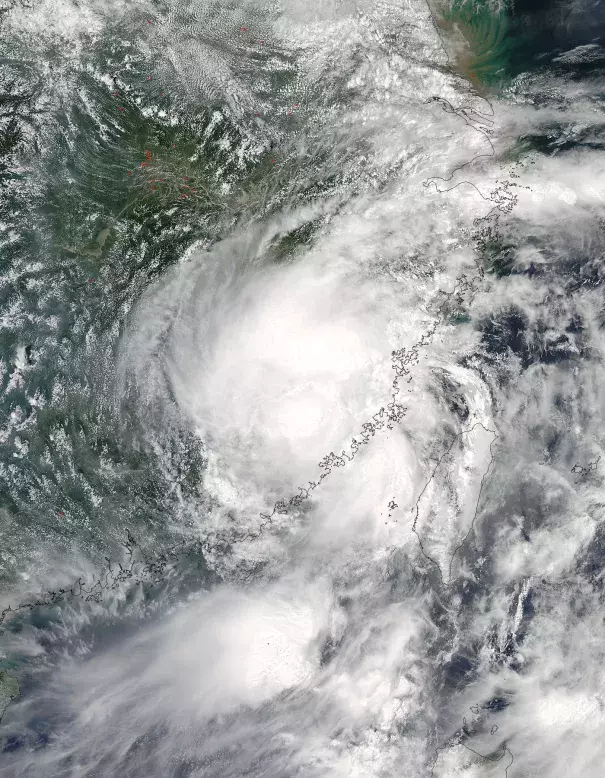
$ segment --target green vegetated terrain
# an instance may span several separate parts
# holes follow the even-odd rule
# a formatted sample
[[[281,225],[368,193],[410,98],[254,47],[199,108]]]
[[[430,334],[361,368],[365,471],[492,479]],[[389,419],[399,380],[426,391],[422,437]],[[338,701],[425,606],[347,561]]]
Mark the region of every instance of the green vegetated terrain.
[[[17,679],[11,676],[5,671],[0,671],[0,721],[6,709],[12,700],[19,696],[20,692],[20,688]]]

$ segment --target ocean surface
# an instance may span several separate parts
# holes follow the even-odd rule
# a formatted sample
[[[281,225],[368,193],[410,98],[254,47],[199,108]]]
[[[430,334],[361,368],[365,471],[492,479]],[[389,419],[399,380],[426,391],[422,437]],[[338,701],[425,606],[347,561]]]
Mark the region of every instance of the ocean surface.
[[[502,0],[283,0],[0,0],[0,778],[601,778],[605,761],[604,455],[605,427],[605,3]]]

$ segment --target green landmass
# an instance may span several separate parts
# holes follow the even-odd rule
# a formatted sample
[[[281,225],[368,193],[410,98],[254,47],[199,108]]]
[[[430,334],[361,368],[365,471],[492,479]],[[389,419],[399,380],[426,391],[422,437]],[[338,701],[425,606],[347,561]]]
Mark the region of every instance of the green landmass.
[[[7,671],[0,671],[0,722],[11,701],[20,695],[20,687],[17,679],[10,675],[9,675]]]

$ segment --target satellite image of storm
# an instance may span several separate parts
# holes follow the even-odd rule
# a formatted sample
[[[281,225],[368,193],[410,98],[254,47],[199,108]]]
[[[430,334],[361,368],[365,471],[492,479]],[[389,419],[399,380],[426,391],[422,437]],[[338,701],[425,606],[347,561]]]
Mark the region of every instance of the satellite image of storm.
[[[605,763],[605,0],[0,0],[0,778],[604,778]]]

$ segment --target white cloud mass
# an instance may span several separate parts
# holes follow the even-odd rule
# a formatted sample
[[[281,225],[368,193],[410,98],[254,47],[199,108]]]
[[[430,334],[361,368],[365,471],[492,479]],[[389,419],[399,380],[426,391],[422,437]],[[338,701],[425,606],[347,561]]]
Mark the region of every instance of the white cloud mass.
[[[602,467],[605,400],[602,284],[604,156],[596,140],[602,121],[597,76],[579,82],[544,72],[523,74],[491,100],[449,65],[438,27],[425,1],[309,3],[295,1],[266,9],[254,4],[165,3],[141,46],[165,46],[191,100],[200,92],[217,93],[240,119],[256,103],[253,54],[225,42],[246,23],[271,50],[287,49],[296,63],[296,82],[281,89],[282,115],[297,99],[300,123],[295,134],[264,118],[274,139],[275,176],[292,177],[291,187],[277,206],[269,183],[217,242],[198,243],[139,295],[120,337],[112,398],[117,407],[133,396],[146,444],[161,455],[191,433],[203,456],[199,503],[163,520],[183,542],[201,540],[205,563],[189,568],[189,557],[163,569],[151,591],[132,581],[90,604],[66,604],[55,627],[5,632],[6,651],[29,657],[31,671],[0,725],[11,746],[0,757],[0,777],[305,778],[601,778],[605,721]],[[134,5],[75,3],[60,32],[76,42],[92,16],[98,36],[109,14],[133,22]],[[50,36],[45,3],[40,10],[11,10],[16,35]],[[314,168],[341,183],[300,206],[296,186]],[[559,54],[560,65],[593,62],[601,49],[590,44]],[[288,255],[279,254],[280,242],[310,222],[314,231]],[[526,139],[558,133],[559,149],[541,154]],[[73,565],[59,563],[53,581],[71,580]],[[27,732],[27,746],[16,747],[15,732]],[[591,141],[566,149],[565,143],[591,136]],[[497,256],[506,268],[483,267]]]

